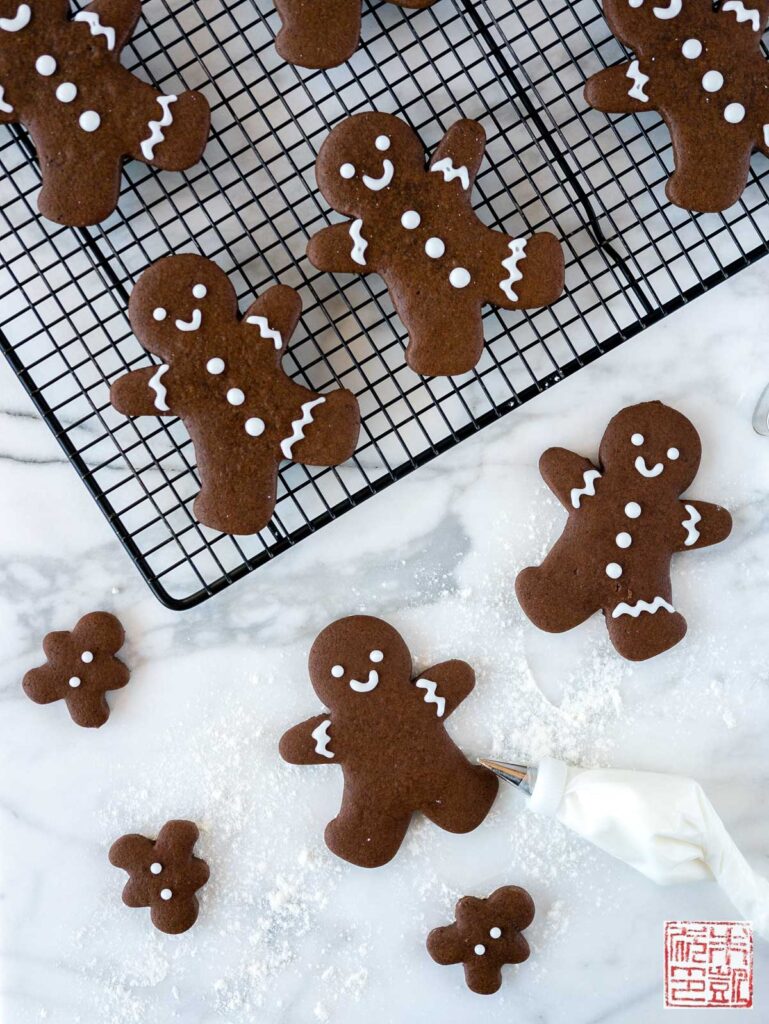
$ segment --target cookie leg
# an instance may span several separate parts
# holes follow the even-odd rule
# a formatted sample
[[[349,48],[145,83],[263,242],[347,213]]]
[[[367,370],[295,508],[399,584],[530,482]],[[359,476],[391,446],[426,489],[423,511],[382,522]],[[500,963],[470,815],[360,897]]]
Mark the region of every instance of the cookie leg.
[[[518,574],[515,583],[516,596],[523,611],[536,626],[548,632],[559,633],[572,629],[588,619],[600,606],[591,590],[584,587],[576,565],[571,572],[568,566],[551,567],[549,557],[540,567],[528,567]]]
[[[693,130],[677,126],[671,133],[674,155],[675,170],[667,182],[666,193],[671,202],[682,208],[698,212],[722,212],[737,202],[747,183],[752,146],[745,139],[721,142],[715,133],[705,131],[702,125],[697,125]]]
[[[38,199],[38,209],[43,216],[54,222],[74,227],[83,227],[97,224],[104,220],[114,211],[119,198],[121,159],[118,151],[99,152],[94,144],[78,158],[75,154],[67,161],[55,147],[50,150],[35,139],[43,182]],[[87,181],[80,181],[79,166],[88,168]]]
[[[360,33],[361,11],[361,0],[281,0],[275,0],[275,6],[283,24],[276,38],[276,49],[280,56],[289,63],[307,68],[329,68],[342,63],[350,57],[357,47]]]
[[[220,449],[214,450],[209,438],[201,439],[196,435],[193,439],[197,454],[198,469],[201,479],[201,490],[193,505],[194,516],[204,525],[227,534],[246,535],[257,533],[268,524],[275,506],[277,482],[277,470],[274,460],[269,456],[258,461],[238,459],[235,451],[225,445]]]
[[[401,320],[408,331],[409,339],[405,354],[407,363],[415,373],[425,376],[453,376],[471,371],[481,357],[484,341],[480,304],[476,301],[441,301],[438,297],[419,294],[416,289],[405,292],[390,287],[390,293]]]
[[[465,761],[463,768],[452,773],[441,794],[440,800],[432,801],[421,808],[425,816],[441,828],[454,833],[467,833],[479,826],[485,818],[494,802],[498,791],[498,778],[484,767],[471,765]]]
[[[636,618],[626,614],[614,619],[610,612],[605,615],[609,636],[614,647],[621,656],[632,661],[646,660],[672,648],[683,638],[687,630],[686,619],[676,611],[672,613],[662,608],[652,613],[642,611]]]
[[[394,811],[388,808],[362,802],[354,805],[346,804],[339,816],[328,824],[325,831],[325,840],[329,849],[342,859],[359,866],[372,868],[384,865],[394,857],[402,843],[412,815]]]

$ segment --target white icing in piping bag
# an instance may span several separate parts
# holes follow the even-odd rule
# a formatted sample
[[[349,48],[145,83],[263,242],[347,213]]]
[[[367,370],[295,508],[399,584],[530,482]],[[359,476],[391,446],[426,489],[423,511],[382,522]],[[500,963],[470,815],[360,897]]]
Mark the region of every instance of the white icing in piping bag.
[[[662,885],[715,880],[743,917],[752,923],[755,932],[769,942],[769,880],[752,870],[697,781],[676,775],[617,769],[584,769],[547,757],[535,768],[489,760],[480,760],[498,776],[530,794],[530,810],[553,817],[606,852],[628,864],[653,881]]]

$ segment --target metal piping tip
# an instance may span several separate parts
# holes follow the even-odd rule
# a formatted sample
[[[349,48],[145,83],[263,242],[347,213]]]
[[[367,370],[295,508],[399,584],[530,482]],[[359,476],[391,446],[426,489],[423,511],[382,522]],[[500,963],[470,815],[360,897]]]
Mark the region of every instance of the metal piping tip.
[[[490,770],[501,779],[519,788],[530,775],[530,771],[529,766],[489,759],[479,758],[479,763]]]

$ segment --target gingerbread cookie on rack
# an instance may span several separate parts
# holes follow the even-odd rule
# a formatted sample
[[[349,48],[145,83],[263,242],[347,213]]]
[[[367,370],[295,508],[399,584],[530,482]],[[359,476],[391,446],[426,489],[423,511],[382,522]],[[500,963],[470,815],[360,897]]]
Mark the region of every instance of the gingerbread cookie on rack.
[[[224,273],[211,261],[189,253],[162,259],[143,272],[130,296],[129,313],[131,325],[142,345],[164,362],[129,372],[114,382],[109,395],[115,408],[129,416],[178,416],[185,422],[194,446],[202,488],[193,505],[200,523],[229,534],[253,534],[264,528],[273,513],[276,497],[278,464],[282,459],[313,466],[332,466],[348,460],[356,447],[360,421],[358,405],[352,393],[341,388],[321,395],[291,380],[280,365],[301,312],[301,302],[295,290],[281,285],[270,287],[239,320],[235,291]]]
[[[718,505],[679,496],[695,479],[701,456],[700,438],[689,419],[657,400],[625,408],[611,420],[601,441],[598,468],[588,459],[562,448],[548,449],[540,459],[540,475],[569,513],[563,533],[541,565],[524,569],[516,578],[515,591],[525,613],[537,626],[549,632],[563,632],[578,625],[602,609],[611,641],[618,652],[628,660],[644,660],[667,650],[684,638],[687,621],[673,605],[670,566],[673,553],[692,551],[723,541],[731,531],[731,515]]]
[[[291,764],[335,764],[341,766],[345,781],[340,813],[325,829],[326,844],[337,856],[363,867],[382,866],[395,856],[404,838],[414,811],[420,811],[445,831],[467,833],[482,823],[497,795],[498,778],[485,768],[471,764],[446,732],[445,721],[474,688],[474,672],[462,661],[442,662],[413,678],[411,656],[399,632],[382,620],[367,616],[353,616],[335,622],[322,631],[311,648],[309,660],[310,681],[327,710],[288,730],[280,741],[280,755]]]
[[[678,206],[697,212],[719,212],[737,202],[747,183],[751,153],[758,149],[769,156],[769,66],[761,49],[762,33],[769,17],[769,0],[604,0],[604,13],[614,35],[637,57],[593,75],[586,84],[585,98],[597,110],[616,113],[658,111],[670,129],[675,169],[665,188],[669,199]]]
[[[0,0],[0,123],[21,123],[27,127],[37,150],[43,183],[37,203],[41,213],[53,221],[72,226],[94,225],[110,215],[118,202],[121,166],[126,156],[165,170],[184,170],[200,160],[208,135],[210,115],[207,101],[198,91],[165,96],[120,65],[119,55],[134,30],[141,8],[140,0],[96,0],[68,19],[68,0]]]
[[[564,283],[564,259],[559,241],[546,231],[527,238],[514,238],[484,226],[473,210],[470,193],[485,150],[485,135],[480,123],[461,119],[446,133],[426,167],[422,143],[411,127],[392,114],[364,113],[349,117],[335,127],[320,149],[315,170],[320,190],[333,209],[353,219],[323,229],[309,241],[308,256],[313,265],[324,271],[382,275],[410,338],[405,357],[414,371],[426,375],[456,375],[473,369],[483,349],[482,307],[487,304],[513,310],[549,305],[561,295]]]

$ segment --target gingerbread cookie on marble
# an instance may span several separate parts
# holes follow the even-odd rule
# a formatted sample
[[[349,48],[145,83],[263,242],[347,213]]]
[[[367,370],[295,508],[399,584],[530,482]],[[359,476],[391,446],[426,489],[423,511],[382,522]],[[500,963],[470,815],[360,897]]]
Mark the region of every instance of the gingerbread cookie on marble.
[[[611,420],[601,441],[598,468],[589,460],[563,448],[548,449],[539,460],[542,478],[569,513],[563,533],[541,565],[524,569],[516,579],[515,592],[526,615],[539,627],[549,632],[563,632],[580,624],[597,611],[602,609],[612,644],[628,660],[645,660],[672,647],[686,635],[686,621],[672,603],[670,564],[673,553],[696,550],[722,541],[731,533],[731,515],[721,506],[680,496],[693,482],[700,462],[702,444],[690,420],[657,400],[625,408]]]
[[[334,67],[350,58],[359,44],[361,21],[361,0],[275,0],[275,5],[282,22],[282,26],[276,38],[276,49],[280,56],[291,64],[313,69]],[[402,8],[423,9],[432,5],[436,0],[388,0]]]
[[[287,731],[280,741],[280,755],[291,764],[334,764],[342,767],[345,787],[339,814],[325,829],[326,845],[341,858],[364,867],[382,866],[395,856],[405,836],[413,813],[419,811],[447,832],[464,833],[473,830],[484,820],[496,797],[498,780],[488,769],[472,765],[446,732],[445,721],[474,688],[474,672],[464,661],[444,661],[413,678],[410,652],[399,633],[384,621],[368,616],[352,616],[335,622],[322,631],[314,643],[309,656],[309,673],[314,690],[328,710]]]
[[[409,334],[406,359],[413,371],[425,375],[458,375],[474,368],[483,350],[482,306],[488,304],[507,309],[525,309],[552,304],[561,294],[564,283],[564,259],[559,241],[547,231],[526,238],[513,238],[482,224],[470,203],[473,184],[484,154],[486,136],[480,124],[470,120],[457,121],[444,136],[426,167],[422,143],[411,127],[394,115],[370,112],[349,117],[335,127],[320,149],[316,165],[318,187],[333,209],[353,219],[323,229],[310,240],[307,256],[316,268],[337,273],[379,274],[385,281],[397,311]]]
[[[717,213],[737,202],[747,183],[751,153],[758,149],[769,156],[769,66],[761,49],[762,34],[769,15],[769,0],[615,0],[604,0],[604,13],[614,35],[637,57],[593,75],[586,84],[585,99],[597,110],[616,113],[658,111],[670,129],[675,169],[666,186],[667,197],[676,205],[692,211]]]
[[[71,226],[93,225],[107,218],[118,202],[122,161],[126,156],[165,170],[184,170],[200,160],[208,135],[210,115],[207,101],[198,91],[165,96],[120,65],[119,56],[134,30],[141,8],[140,0],[96,0],[68,19],[68,0],[0,0],[0,123],[19,122],[27,127],[37,150],[43,180],[38,202],[39,211],[51,220]]]
[[[427,949],[433,960],[442,965],[464,964],[465,979],[468,987],[477,994],[493,994],[500,988],[502,980],[502,965],[523,963],[530,955],[529,944],[521,933],[532,923],[535,912],[534,902],[526,890],[517,886],[506,886],[498,889],[485,899],[467,896],[461,898],[455,906],[455,923],[434,929],[428,934]]]
[[[199,905],[196,893],[209,879],[209,868],[205,861],[195,856],[193,850],[199,836],[198,828],[193,822],[184,820],[171,820],[164,825],[154,841],[137,833],[125,835],[114,842],[109,851],[109,860],[113,865],[126,871],[130,875],[122,894],[123,903],[132,908],[150,907],[152,924],[159,930],[171,934],[178,934],[190,929],[198,917]]]
[[[184,421],[195,447],[201,490],[194,503],[194,512],[200,523],[229,534],[255,534],[267,524],[275,507],[278,463],[283,459],[311,466],[331,466],[346,461],[356,448],[360,420],[357,402],[352,393],[341,388],[321,395],[288,378],[280,364],[301,312],[301,302],[295,290],[278,284],[268,289],[239,320],[236,295],[226,275],[210,260],[191,254],[165,257],[143,272],[130,296],[129,315],[132,327],[142,345],[164,362],[129,372],[114,382],[109,395],[114,407],[128,416],[178,416]]]
[[[125,635],[122,625],[114,615],[106,612],[93,612],[82,617],[72,631],[58,631],[47,634],[43,641],[43,649],[47,659],[46,664],[26,672],[23,681],[23,688],[27,696],[36,703],[43,705],[64,699],[73,722],[81,726],[96,728],[104,724],[109,717],[110,709],[105,697],[106,692],[124,687],[129,682],[130,674],[126,665],[115,656],[124,643]]]

